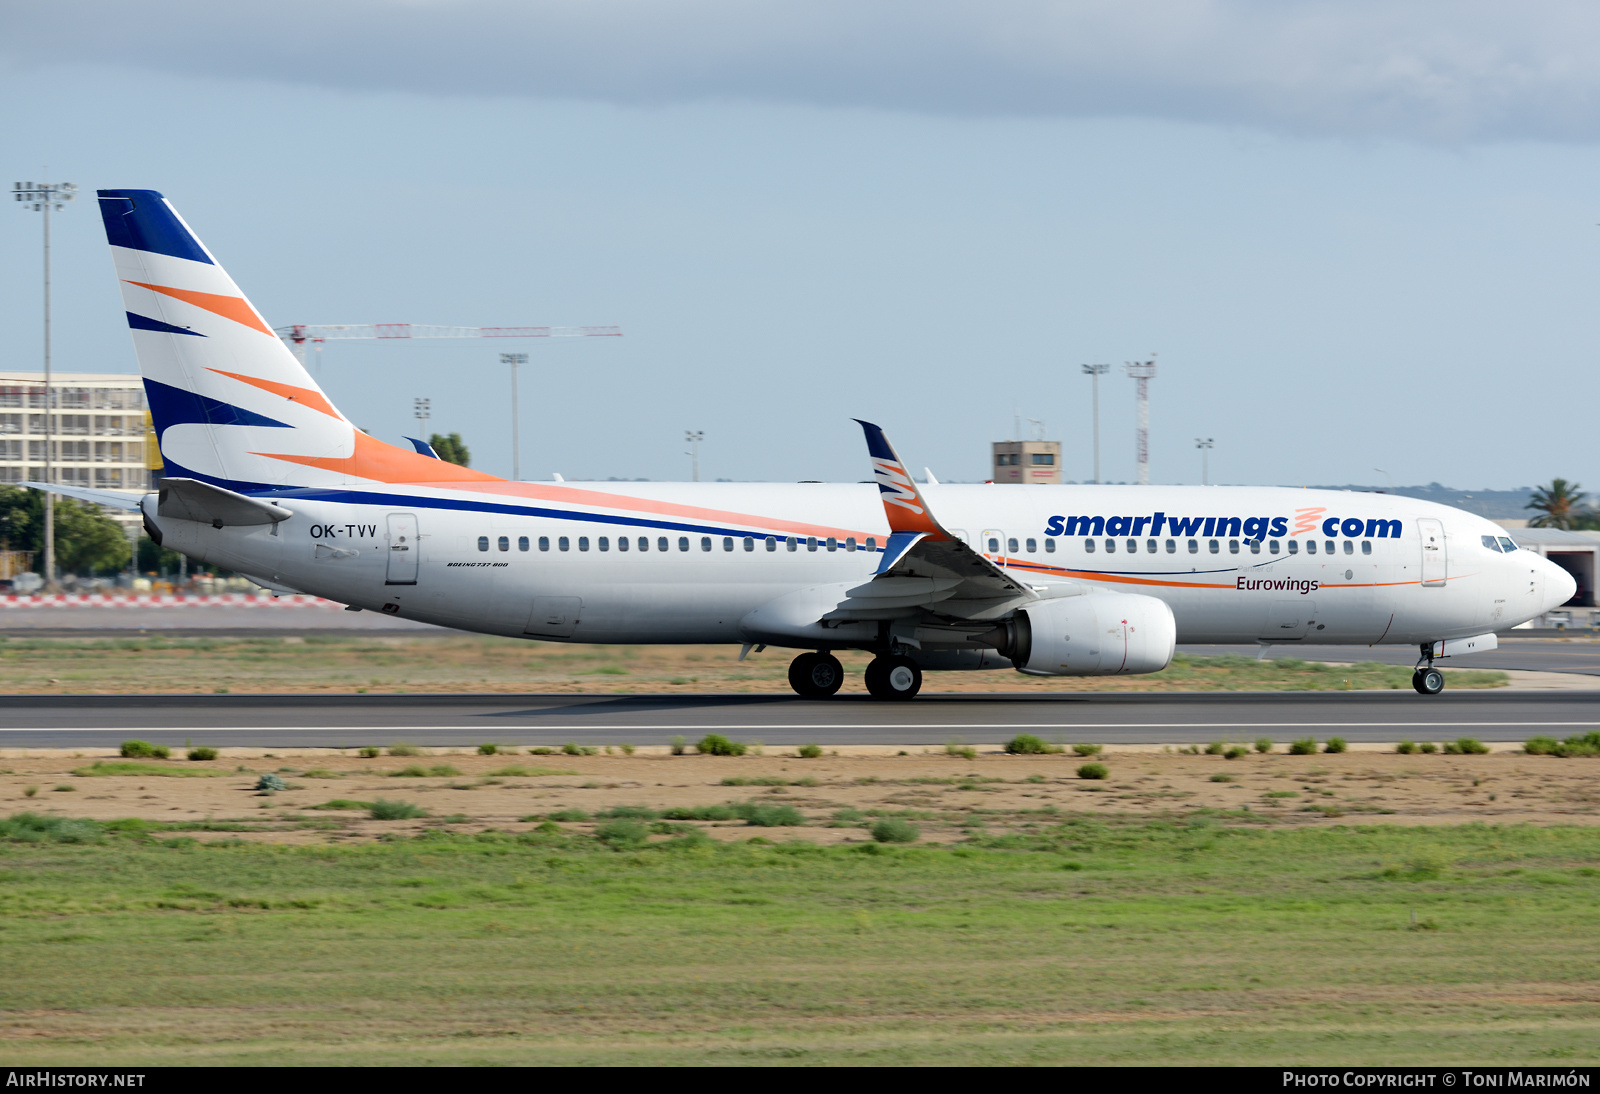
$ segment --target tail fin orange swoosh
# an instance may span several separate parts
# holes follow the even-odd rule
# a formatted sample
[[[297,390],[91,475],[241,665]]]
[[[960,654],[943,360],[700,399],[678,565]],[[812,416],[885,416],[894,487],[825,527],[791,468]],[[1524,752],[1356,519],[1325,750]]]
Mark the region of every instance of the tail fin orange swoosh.
[[[891,532],[920,532],[942,541],[951,538],[932,515],[927,503],[881,428],[872,423],[856,419],[863,429],[873,468]]]

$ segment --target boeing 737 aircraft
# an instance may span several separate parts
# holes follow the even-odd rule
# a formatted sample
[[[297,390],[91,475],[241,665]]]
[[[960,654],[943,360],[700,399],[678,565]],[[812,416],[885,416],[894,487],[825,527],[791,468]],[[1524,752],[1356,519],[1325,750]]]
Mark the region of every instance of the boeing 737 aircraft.
[[[64,486],[27,484],[99,503],[139,509],[154,541],[278,591],[301,591],[366,609],[475,632],[567,642],[740,644],[797,648],[789,679],[801,696],[829,697],[842,686],[841,648],[874,652],[864,683],[875,697],[906,700],[919,692],[923,671],[1007,667],[1047,677],[1152,673],[1168,666],[1177,643],[1413,644],[1421,650],[1413,683],[1420,694],[1443,689],[1435,658],[1495,648],[1494,634],[1565,602],[1576,588],[1567,572],[1512,543],[1494,523],[1459,510],[1392,495],[1268,488],[918,485],[878,426],[861,422],[876,484],[579,484],[514,482],[439,460],[423,441],[398,449],[360,431],[335,407],[160,192],[102,189],[98,198],[166,470],[158,491],[141,499]]]

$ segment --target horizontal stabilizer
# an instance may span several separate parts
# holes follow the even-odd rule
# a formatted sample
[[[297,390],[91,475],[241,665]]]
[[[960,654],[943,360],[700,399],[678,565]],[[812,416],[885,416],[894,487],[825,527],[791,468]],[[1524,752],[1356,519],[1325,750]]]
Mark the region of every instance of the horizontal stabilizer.
[[[165,478],[160,483],[157,515],[209,524],[214,527],[259,525],[272,524],[289,518],[293,512],[278,505],[195,480],[182,478]]]
[[[142,495],[99,490],[29,481],[23,481],[17,485],[71,497],[77,500],[109,507],[135,511],[139,509]]]

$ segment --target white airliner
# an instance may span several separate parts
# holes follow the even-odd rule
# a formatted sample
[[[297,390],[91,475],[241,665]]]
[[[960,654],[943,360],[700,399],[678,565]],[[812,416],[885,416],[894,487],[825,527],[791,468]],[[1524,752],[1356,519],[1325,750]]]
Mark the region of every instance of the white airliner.
[[[159,489],[137,504],[155,541],[279,591],[303,591],[361,608],[470,631],[545,640],[617,643],[732,643],[800,649],[788,676],[799,695],[829,697],[841,687],[840,648],[874,652],[864,681],[873,696],[906,699],[919,692],[923,671],[1013,667],[1026,674],[1071,676],[1155,673],[1169,665],[1176,643],[1411,644],[1421,650],[1413,685],[1424,695],[1443,689],[1435,658],[1495,648],[1494,634],[1568,601],[1576,586],[1566,571],[1514,545],[1494,523],[1459,510],[1393,495],[1266,488],[917,485],[879,427],[862,422],[876,484],[575,484],[509,481],[442,461],[420,440],[408,451],[368,437],[341,414],[159,192],[103,189],[98,197],[167,474]],[[94,502],[134,507],[124,495],[28,483]]]

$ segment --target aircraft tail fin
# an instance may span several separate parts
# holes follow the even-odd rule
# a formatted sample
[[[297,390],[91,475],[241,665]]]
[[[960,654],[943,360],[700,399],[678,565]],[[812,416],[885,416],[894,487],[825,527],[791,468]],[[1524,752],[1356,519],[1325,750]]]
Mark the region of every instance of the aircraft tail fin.
[[[494,479],[488,475],[380,442],[355,428],[334,405],[164,196],[154,190],[98,190],[99,204],[146,390],[147,401],[166,473],[244,492],[371,482],[428,482]]]

